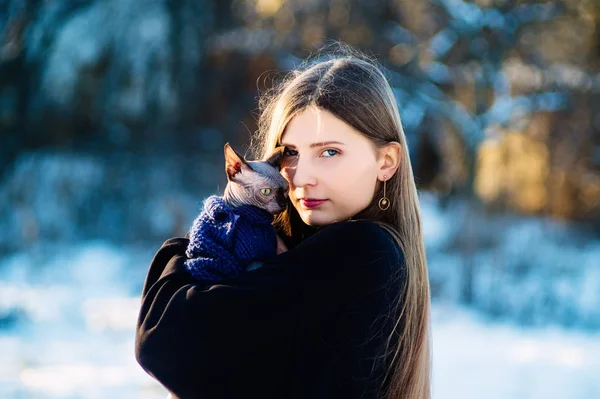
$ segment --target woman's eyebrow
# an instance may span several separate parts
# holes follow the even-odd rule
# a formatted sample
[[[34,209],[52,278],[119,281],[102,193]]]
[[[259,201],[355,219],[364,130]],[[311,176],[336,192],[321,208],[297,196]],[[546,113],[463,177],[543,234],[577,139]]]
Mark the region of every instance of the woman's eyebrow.
[[[333,144],[344,145],[344,143],[337,141],[326,141],[324,142],[319,142],[310,144],[310,148],[321,147]],[[280,144],[283,146],[290,147],[296,147],[292,144],[284,143]]]

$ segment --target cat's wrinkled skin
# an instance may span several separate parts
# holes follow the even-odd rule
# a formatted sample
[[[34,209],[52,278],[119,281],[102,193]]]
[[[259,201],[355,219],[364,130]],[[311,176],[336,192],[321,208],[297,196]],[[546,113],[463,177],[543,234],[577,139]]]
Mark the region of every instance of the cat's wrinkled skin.
[[[278,148],[263,161],[247,161],[241,156],[227,143],[224,148],[226,171],[228,182],[224,192],[223,198],[230,206],[235,207],[243,205],[253,205],[265,210],[272,214],[276,214],[282,212],[287,207],[289,186],[286,179],[280,173],[280,166],[283,156],[283,147]]]

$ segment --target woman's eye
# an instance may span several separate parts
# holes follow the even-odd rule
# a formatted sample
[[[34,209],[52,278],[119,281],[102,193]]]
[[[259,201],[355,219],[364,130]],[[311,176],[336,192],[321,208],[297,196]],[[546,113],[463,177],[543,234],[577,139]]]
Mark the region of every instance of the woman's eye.
[[[260,190],[261,192],[261,194],[265,195],[263,196],[267,196],[271,193],[271,189],[269,188],[264,188]]]
[[[324,151],[323,150],[323,154],[329,153],[325,156],[327,157],[330,157],[334,156],[339,153],[337,150],[333,149],[328,149]]]
[[[296,150],[288,149],[290,148],[285,148],[284,153],[284,157],[294,157],[298,156],[298,152]],[[339,151],[334,149],[327,149],[322,152],[322,154],[327,154],[323,156],[326,157],[331,157],[336,155],[339,154]]]
[[[297,151],[290,149],[286,147],[284,150],[284,156],[295,156],[297,155]]]

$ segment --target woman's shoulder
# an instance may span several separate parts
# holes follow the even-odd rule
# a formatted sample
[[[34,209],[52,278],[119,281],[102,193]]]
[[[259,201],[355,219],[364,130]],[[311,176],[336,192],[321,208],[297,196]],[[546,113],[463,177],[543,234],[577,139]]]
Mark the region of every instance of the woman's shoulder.
[[[187,247],[187,246],[189,242],[189,238],[185,237],[171,237],[164,241],[161,245],[159,249],[160,250],[169,250],[167,249],[175,250],[182,247]]]
[[[303,244],[307,245],[312,244],[317,248],[352,254],[384,254],[391,257],[403,258],[401,249],[392,234],[378,223],[370,220],[362,219],[336,222],[323,227],[316,233],[307,239]]]
[[[185,256],[186,250],[188,246],[190,240],[186,237],[172,237],[163,242],[156,252],[153,259],[153,263],[165,264],[169,262],[173,257],[178,256]]]
[[[365,220],[351,220],[338,222],[325,226],[293,248],[275,258],[276,263],[284,264],[294,270],[300,276],[318,277],[325,279],[343,275],[347,278],[371,278],[375,276],[382,280],[390,279],[404,269],[404,258],[401,248],[390,233],[376,222]]]

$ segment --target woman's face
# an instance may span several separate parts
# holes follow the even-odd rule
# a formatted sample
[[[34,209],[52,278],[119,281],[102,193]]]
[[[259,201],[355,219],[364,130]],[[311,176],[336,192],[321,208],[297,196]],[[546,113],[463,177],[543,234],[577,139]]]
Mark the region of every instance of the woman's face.
[[[325,225],[338,221],[347,220],[368,206],[374,195],[379,169],[376,157],[377,149],[371,141],[342,120],[327,111],[314,107],[309,107],[290,121],[280,142],[286,147],[281,172],[288,182],[290,187],[289,198],[302,219],[307,224],[313,226]]]

